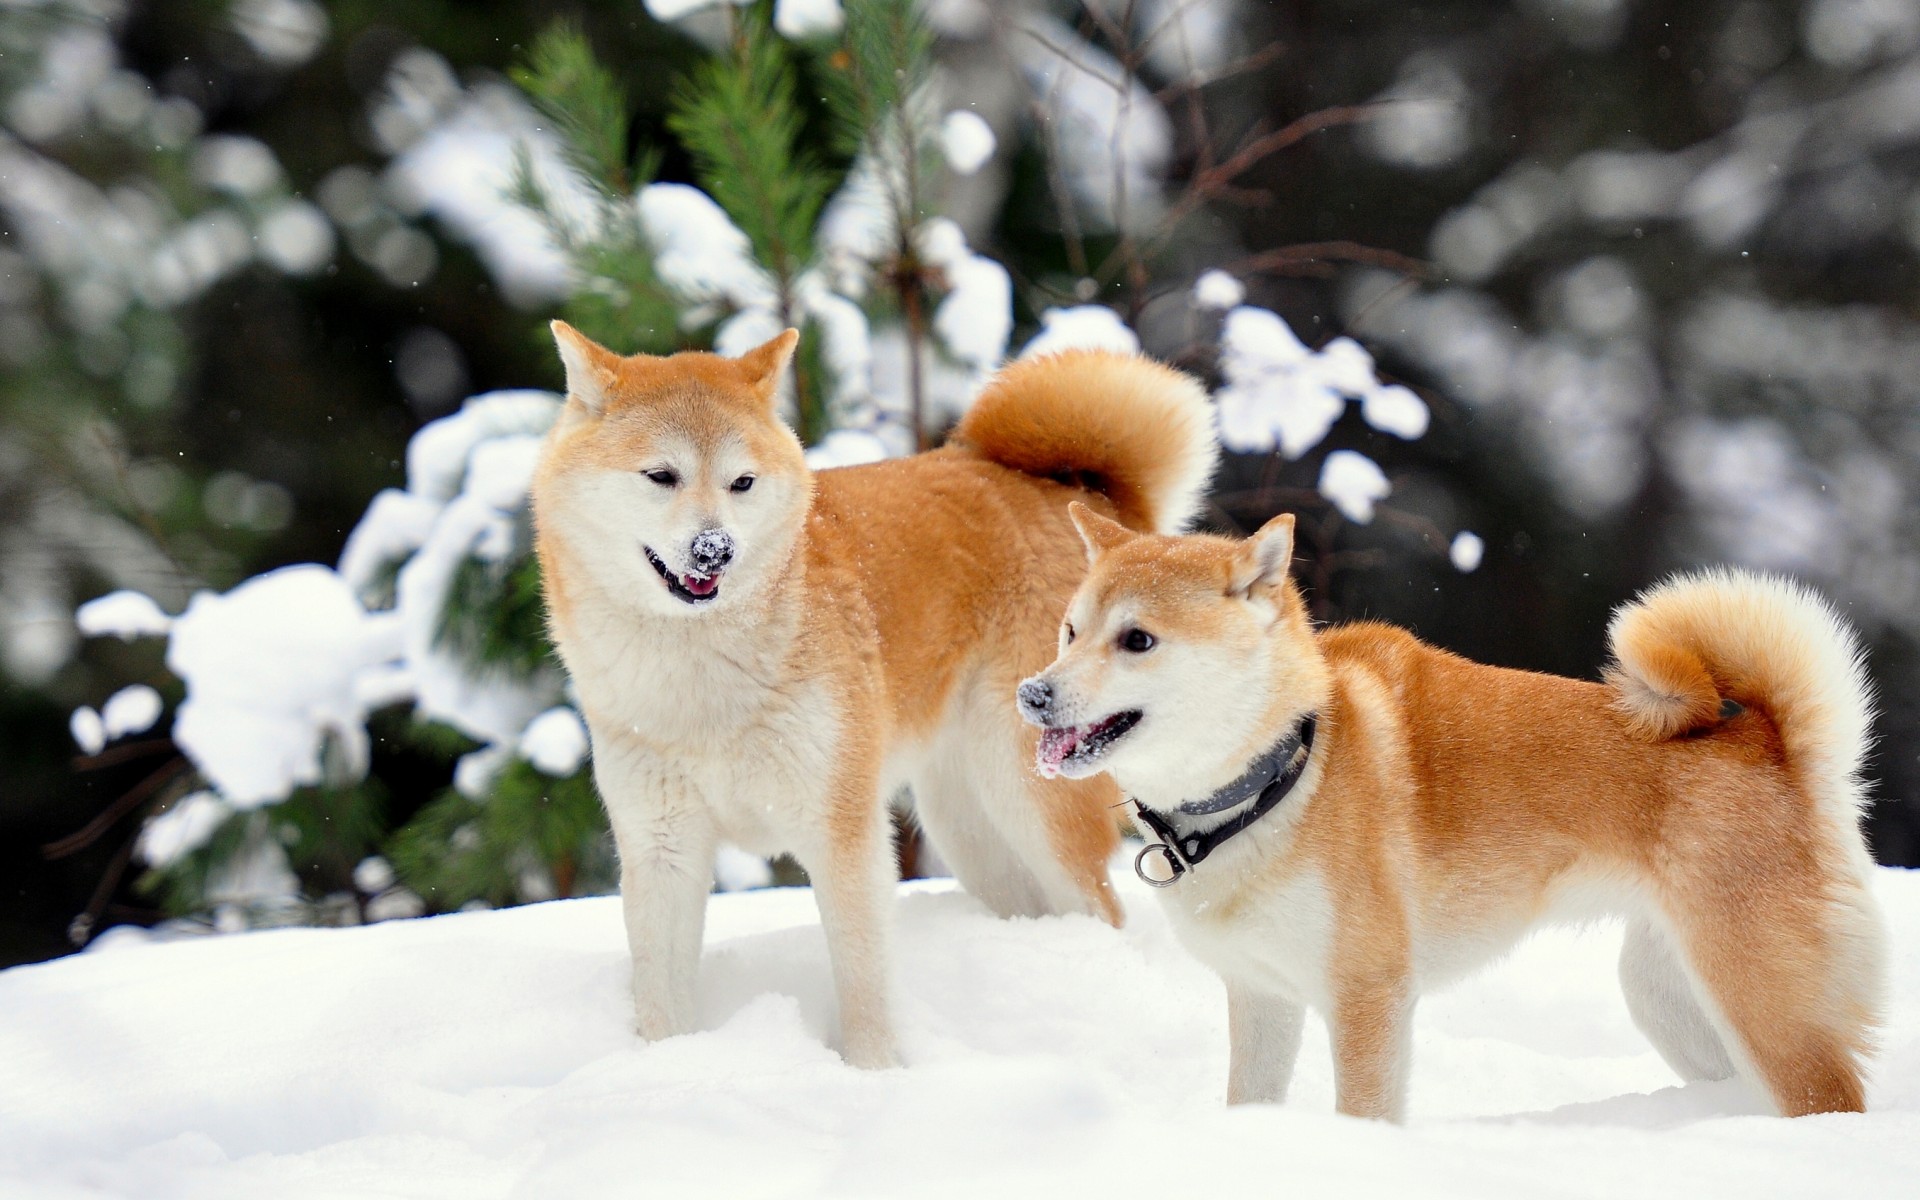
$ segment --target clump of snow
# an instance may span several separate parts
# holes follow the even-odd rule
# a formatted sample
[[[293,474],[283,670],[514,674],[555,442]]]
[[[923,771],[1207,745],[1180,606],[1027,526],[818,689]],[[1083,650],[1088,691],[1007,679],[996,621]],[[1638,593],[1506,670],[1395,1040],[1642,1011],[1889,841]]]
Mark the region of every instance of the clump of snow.
[[[164,869],[186,854],[204,845],[235,811],[212,792],[202,790],[191,793],[175,802],[165,811],[149,820],[141,832],[137,845],[137,852],[142,861],[157,869]]]
[[[973,175],[990,160],[998,143],[990,125],[974,111],[957,108],[947,114],[940,127],[940,145],[947,165],[959,175]]]
[[[1235,24],[1237,0],[1146,0],[1138,6],[1136,44],[1145,48],[1149,61],[1168,79],[1201,81],[1228,61],[1229,53],[1238,53]]]
[[[344,580],[328,567],[305,565],[285,568],[248,580],[226,594],[198,593],[172,628],[166,664],[188,687],[172,729],[175,741],[228,802],[242,809],[282,800],[295,787],[323,782],[322,749],[331,738],[350,764],[364,764],[369,749],[363,708],[354,689],[357,673],[393,659],[400,650],[399,626],[391,615],[365,613]]]
[[[1289,459],[1297,458],[1320,443],[1345,411],[1349,398],[1360,399],[1363,419],[1376,428],[1410,440],[1424,435],[1430,419],[1425,403],[1407,388],[1380,383],[1370,354],[1351,338],[1335,338],[1317,352],[1307,348],[1278,314],[1263,308],[1243,306],[1231,309],[1222,325],[1220,366],[1225,382],[1217,394],[1222,442],[1230,449],[1243,452],[1267,452],[1277,448]]]
[[[161,715],[164,707],[162,699],[157,691],[148,685],[136,684],[121,689],[112,695],[101,708],[104,736],[110,740],[145,732],[153,727]]]
[[[519,740],[519,752],[537,769],[549,776],[566,777],[575,773],[586,758],[589,748],[588,733],[578,713],[572,707],[561,705],[543,712],[528,723]]]
[[[1430,422],[1430,412],[1424,400],[1403,385],[1390,385],[1367,391],[1362,398],[1362,417],[1373,428],[1409,440],[1417,439],[1427,432]]]
[[[1054,157],[1087,222],[1106,231],[1121,226],[1134,231],[1150,226],[1163,210],[1162,175],[1173,151],[1172,123],[1154,95],[1116,61],[1062,21],[1047,15],[1031,14],[1019,19],[1022,27],[1009,40],[1043,119],[1048,151]]]
[[[562,402],[554,394],[540,390],[521,389],[491,392],[468,399],[455,414],[431,422],[415,433],[408,445],[406,460],[409,492],[430,501],[444,503],[457,497],[465,486],[475,447],[493,439],[515,435],[536,438],[543,436],[558,414]]]
[[[1200,308],[1225,311],[1240,305],[1245,296],[1245,287],[1236,277],[1223,270],[1213,269],[1205,272],[1196,280],[1193,292],[1194,303]]]
[[[1041,313],[1042,329],[1020,352],[1019,358],[1029,358],[1072,349],[1097,349],[1128,353],[1138,352],[1140,345],[1138,338],[1113,309],[1099,304],[1049,309]]]
[[[844,14],[839,0],[775,0],[774,27],[784,37],[799,40],[824,36],[838,32],[844,24]]]
[[[771,308],[777,301],[775,280],[753,257],[750,239],[704,191],[681,183],[648,184],[636,198],[643,228],[656,253],[654,268],[659,280],[683,299],[694,304],[724,302],[739,308]]]
[[[841,429],[830,432],[815,446],[806,451],[806,462],[811,469],[820,470],[880,461],[889,456],[887,445],[871,432]]]
[[[1220,368],[1225,381],[1217,394],[1221,439],[1228,449],[1244,452],[1266,452],[1278,447],[1287,458],[1298,458],[1324,438],[1345,407],[1344,397],[1325,386],[1314,365],[1315,357],[1276,313],[1256,307],[1237,307],[1228,314],[1222,331]]]
[[[1473,532],[1463,530],[1456,534],[1450,543],[1449,556],[1453,566],[1463,574],[1475,571],[1482,562],[1485,549],[1483,539]]]
[[[902,167],[893,153],[877,154],[870,146],[859,154],[841,187],[825,204],[814,237],[823,269],[830,277],[834,288],[857,300],[865,295],[874,268],[893,248],[897,239],[897,218],[889,191]]]
[[[1366,524],[1372,520],[1376,503],[1390,494],[1391,486],[1384,473],[1373,460],[1358,452],[1350,450],[1335,450],[1326,457],[1317,489],[1347,518],[1357,523]]]
[[[416,918],[424,915],[426,908],[424,901],[418,894],[404,887],[392,887],[369,899],[365,911],[368,922],[378,922]]]
[[[498,777],[512,761],[513,750],[510,746],[488,745],[463,755],[455,764],[454,785],[458,792],[469,799],[484,800]]]
[[[422,114],[427,127],[404,146],[386,171],[387,190],[404,211],[432,213],[474,247],[504,292],[516,305],[531,306],[567,295],[574,285],[573,271],[541,220],[511,198],[515,172],[524,157],[558,218],[583,236],[593,230],[599,218],[591,193],[564,160],[559,141],[516,89],[502,84],[483,84],[455,97],[444,115]],[[406,249],[405,229],[395,229],[386,240],[395,248]],[[399,81],[389,81],[389,89],[400,89]],[[421,253],[431,256],[430,242]]]
[[[964,893],[925,885],[903,888],[893,903],[902,1070],[855,1071],[823,1042],[835,1017],[824,939],[807,889],[773,889],[711,898],[692,1035],[646,1045],[632,1033],[627,943],[617,898],[577,900],[339,930],[299,929],[169,943],[108,939],[112,949],[0,973],[0,1192],[37,1196],[503,1197],[660,1195],[1229,1197],[1264,1187],[1287,1196],[1565,1197],[1686,1196],[1691,1200],[1908,1195],[1920,1163],[1920,956],[1897,953],[1867,1113],[1781,1121],[1746,1082],[1681,1084],[1634,1026],[1617,986],[1618,923],[1543,931],[1497,965],[1421,1002],[1413,1018],[1410,1116],[1405,1128],[1336,1117],[1327,1027],[1310,1014],[1287,1103],[1226,1108],[1226,1002],[1220,981],[1179,948],[1159,907],[1120,861],[1114,878],[1129,919],[1120,931],[1084,917],[997,921]],[[1880,869],[1872,881],[1896,947],[1920,945],[1920,873]]]
[[[171,627],[172,621],[148,595],[135,591],[122,589],[97,598],[81,605],[75,614],[76,624],[82,634],[89,636],[115,636],[129,641],[137,637],[165,635]]]
[[[665,23],[670,23],[708,8],[717,7],[724,3],[739,3],[741,0],[644,0],[647,11],[655,20]]]
[[[917,236],[918,250],[927,263],[942,271],[948,292],[934,312],[933,330],[951,355],[983,377],[997,367],[1004,357],[1013,326],[1011,278],[1002,264],[972,251],[957,223],[944,218],[933,218],[920,227]]]
[[[772,873],[770,865],[765,859],[747,852],[729,843],[723,843],[718,847],[715,864],[715,885],[721,892],[734,892],[765,888],[772,883]]]
[[[440,500],[412,492],[386,488],[377,494],[345,542],[337,569],[359,597],[368,598],[381,571],[392,563],[400,562],[426,542],[445,505]]]
[[[376,855],[365,858],[356,865],[352,875],[355,888],[365,894],[373,895],[383,892],[394,885],[396,877],[392,864],[384,857]]]
[[[779,333],[789,320],[811,323],[822,332],[821,344],[832,381],[832,401],[843,408],[860,404],[870,393],[871,350],[866,317],[858,305],[835,289],[864,270],[858,255],[847,247],[827,246],[827,260],[800,272],[789,288],[790,313],[780,311],[781,298],[775,278],[753,257],[751,241],[712,198],[697,188],[682,184],[651,184],[636,198],[642,226],[656,253],[654,269],[661,280],[689,308],[683,320],[691,328],[725,315],[713,341],[716,352],[737,357]]]
[[[100,753],[108,741],[101,714],[90,706],[81,706],[71,713],[69,723],[70,736],[83,753],[90,756]]]

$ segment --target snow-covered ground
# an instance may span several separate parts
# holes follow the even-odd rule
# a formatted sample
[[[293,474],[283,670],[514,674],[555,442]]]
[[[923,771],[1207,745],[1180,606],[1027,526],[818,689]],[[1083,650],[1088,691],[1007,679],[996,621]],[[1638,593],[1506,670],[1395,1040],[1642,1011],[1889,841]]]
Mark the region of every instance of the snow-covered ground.
[[[1287,1106],[1226,1110],[1224,1000],[1219,984],[1179,951],[1146,891],[1127,878],[1130,927],[1119,933],[1084,918],[999,922],[963,893],[923,885],[902,889],[897,978],[907,1067],[873,1074],[849,1069],[821,1041],[832,1020],[824,946],[807,891],[719,895],[710,906],[700,1033],[648,1047],[629,1029],[626,958],[617,901],[599,898],[345,930],[284,930],[173,944],[130,945],[0,974],[0,1195],[43,1197],[460,1197],[1103,1196],[1769,1197],[1915,1195],[1920,1161],[1920,874],[1887,870],[1877,881],[1895,936],[1893,1010],[1868,1115],[1776,1120],[1738,1083],[1680,1087],[1630,1024],[1612,977],[1619,930],[1549,931],[1470,984],[1424,1003],[1419,1013],[1411,1124],[1403,1129],[1334,1117],[1325,1029],[1313,1022]]]

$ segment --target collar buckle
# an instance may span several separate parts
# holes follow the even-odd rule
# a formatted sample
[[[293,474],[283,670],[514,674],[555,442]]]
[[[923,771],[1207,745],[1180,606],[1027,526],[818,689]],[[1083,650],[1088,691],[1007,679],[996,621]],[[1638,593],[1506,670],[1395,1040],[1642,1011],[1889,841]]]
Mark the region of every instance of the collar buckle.
[[[1218,848],[1242,832],[1286,798],[1307,769],[1317,730],[1317,714],[1308,714],[1297,732],[1267,757],[1267,774],[1263,785],[1238,797],[1238,804],[1251,797],[1254,803],[1212,830],[1182,836],[1170,820],[1135,800],[1133,804],[1138,821],[1158,840],[1145,845],[1135,858],[1135,874],[1146,884],[1157,889],[1170,888]],[[1148,864],[1150,855],[1158,855],[1164,862],[1164,874],[1150,874]],[[1237,791],[1249,778],[1244,778],[1223,791]],[[1200,811],[1220,811],[1215,808]]]
[[[1168,888],[1174,886],[1189,868],[1170,845],[1158,841],[1145,845],[1135,857],[1134,868],[1137,876],[1149,886],[1156,888]],[[1157,852],[1164,860],[1167,872],[1162,878],[1150,873],[1147,864],[1148,856]]]

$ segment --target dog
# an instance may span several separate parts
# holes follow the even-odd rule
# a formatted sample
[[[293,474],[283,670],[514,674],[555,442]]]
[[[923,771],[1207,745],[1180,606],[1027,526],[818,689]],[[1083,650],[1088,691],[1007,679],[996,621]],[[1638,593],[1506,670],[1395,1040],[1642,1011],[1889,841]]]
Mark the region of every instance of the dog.
[[[1499,957],[1541,921],[1624,914],[1628,925],[1619,973],[1633,1020],[1685,1081],[1747,1076],[1787,1115],[1863,1109],[1863,1072],[1883,999],[1886,947],[1860,824],[1872,701],[1853,636],[1822,599],[1792,582],[1724,569],[1673,578],[1616,611],[1609,632],[1613,660],[1600,683],[1474,664],[1383,623],[1362,622],[1316,630],[1289,573],[1295,520],[1282,514],[1248,540],[1146,535],[1075,506],[1091,568],[1067,609],[1055,662],[1017,688],[1017,706],[1041,731],[1039,770],[1071,779],[1107,773],[1133,801],[1149,839],[1135,866],[1160,892],[1179,940],[1226,982],[1232,1103],[1283,1100],[1299,1047],[1303,1005],[1322,1011],[1330,1028],[1340,1113],[1403,1119],[1416,997]]]
[[[735,360],[704,353],[619,356],[556,321],[569,395],[536,465],[531,505],[551,631],[591,734],[592,768],[617,843],[638,1030],[649,1041],[693,1029],[697,967],[716,844],[723,839],[760,854],[791,853],[810,874],[828,943],[845,1059],[866,1068],[899,1061],[886,984],[890,900],[897,877],[888,798],[910,785],[918,822],[961,883],[999,915],[1086,913],[1117,925],[1123,917],[1106,872],[1120,835],[1111,781],[1040,779],[1029,768],[1038,739],[1004,700],[1021,676],[1050,655],[1057,618],[1083,572],[1067,503],[1077,498],[1135,529],[1175,532],[1194,516],[1219,456],[1205,390],[1187,376],[1139,356],[1083,351],[1017,362],[990,380],[945,447],[909,458],[814,472],[777,411],[779,384],[799,337],[791,329]]]

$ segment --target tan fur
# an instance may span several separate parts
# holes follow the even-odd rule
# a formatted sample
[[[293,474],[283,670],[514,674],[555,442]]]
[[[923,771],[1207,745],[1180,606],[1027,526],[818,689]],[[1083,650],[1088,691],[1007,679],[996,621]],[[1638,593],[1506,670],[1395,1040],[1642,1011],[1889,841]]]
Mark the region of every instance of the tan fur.
[[[1081,575],[1083,560],[1065,506],[1076,497],[1141,522],[1185,523],[1216,452],[1198,385],[1143,358],[1082,354],[1016,365],[993,383],[957,445],[908,459],[812,473],[793,434],[773,415],[777,382],[795,343],[791,331],[736,361],[705,354],[618,357],[556,322],[571,397],[536,470],[533,511],[553,630],[593,735],[596,775],[620,848],[639,1029],[652,1038],[689,1028],[702,903],[716,840],[798,856],[814,880],[831,949],[848,1059],[871,1066],[895,1061],[885,988],[887,890],[893,875],[885,802],[903,783],[912,785],[923,827],[964,884],[1000,913],[1034,915],[1075,910],[1121,921],[1104,866],[1117,841],[1109,781],[1041,781],[1030,768],[1036,739],[1004,702],[1021,676],[1047,660],[1059,611]],[[652,551],[684,583],[697,537],[723,530],[736,548],[712,603],[682,603],[645,556]],[[1111,388],[1103,408],[1091,407],[1079,391],[1090,377]],[[1145,446],[1130,431],[1154,428],[1164,440]],[[672,471],[670,485],[649,481],[647,471]]]
[[[1291,517],[1273,523],[1252,541],[1138,536],[1080,512],[1096,561],[1066,615],[1078,635],[1044,675],[1070,724],[1138,706],[1146,715],[1100,762],[1132,796],[1164,812],[1226,784],[1309,711],[1319,714],[1319,736],[1300,784],[1283,804],[1163,894],[1181,939],[1226,978],[1234,1033],[1233,1100],[1280,1099],[1290,1067],[1301,1004],[1322,1008],[1332,1031],[1341,1112],[1393,1118],[1403,1114],[1411,1012],[1418,994],[1497,957],[1538,921],[1619,911],[1632,919],[1621,975],[1635,1019],[1684,1078],[1721,1078],[1738,1071],[1758,1081],[1785,1115],[1863,1108],[1863,1066],[1882,1000],[1885,946],[1859,825],[1859,770],[1870,714],[1854,640],[1820,599],[1793,584],[1728,571],[1660,585],[1618,614],[1611,633],[1617,658],[1606,685],[1470,663],[1385,624],[1358,623],[1315,632],[1293,584],[1260,564],[1291,555]],[[1210,704],[1209,723],[1171,735],[1182,718],[1154,698]],[[1159,643],[1144,656],[1118,648],[1124,625],[1150,631]],[[1744,707],[1722,719],[1722,698]]]

